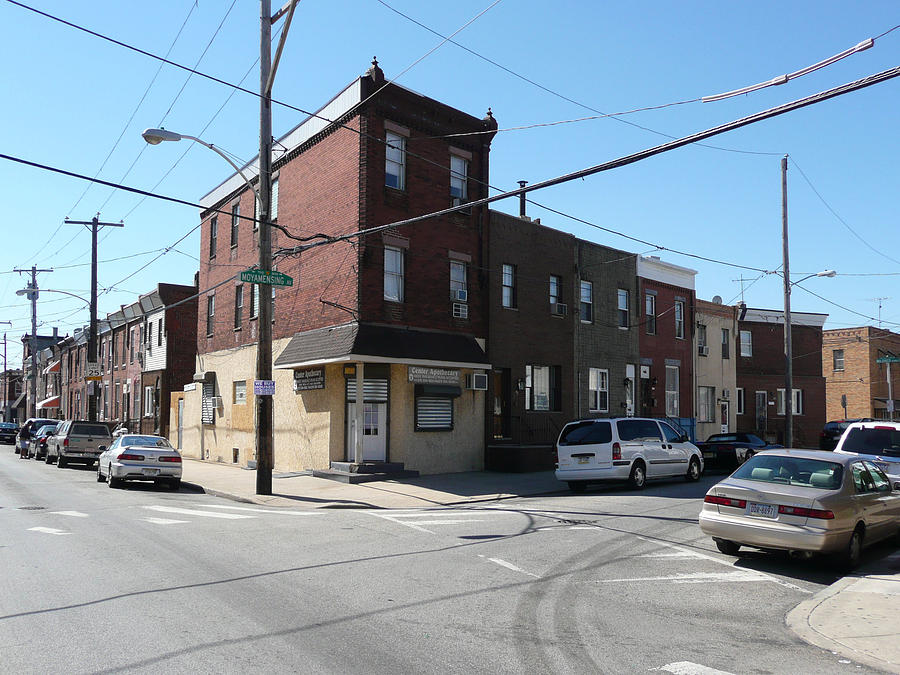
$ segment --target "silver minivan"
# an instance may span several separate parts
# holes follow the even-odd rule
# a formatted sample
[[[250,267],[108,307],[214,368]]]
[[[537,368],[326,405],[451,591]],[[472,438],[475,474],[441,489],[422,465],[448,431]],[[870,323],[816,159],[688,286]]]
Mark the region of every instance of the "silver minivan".
[[[647,479],[680,476],[692,481],[698,480],[704,470],[702,454],[683,432],[677,430],[666,421],[649,418],[629,418],[590,419],[571,422],[564,427],[557,442],[557,461],[556,478],[567,483],[572,492],[582,493],[590,482],[627,481],[635,489],[643,488]]]

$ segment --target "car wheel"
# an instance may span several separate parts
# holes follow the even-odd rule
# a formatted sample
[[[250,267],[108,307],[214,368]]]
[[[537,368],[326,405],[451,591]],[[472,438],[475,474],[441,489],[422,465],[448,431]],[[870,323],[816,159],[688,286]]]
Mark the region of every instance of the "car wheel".
[[[640,461],[635,461],[632,467],[629,478],[629,483],[632,488],[637,489],[641,489],[645,486],[646,478],[646,470],[644,464]]]
[[[587,486],[587,482],[583,481],[568,481],[567,483],[569,488],[571,492],[578,494],[584,493]]]
[[[97,482],[105,482],[105,478],[102,473],[101,468],[100,462],[98,462],[97,465]]]
[[[67,461],[65,457],[61,455],[59,455],[57,460],[57,464],[58,468],[64,468],[66,465]]]
[[[737,556],[740,549],[740,544],[729,540],[719,539],[714,539],[716,546],[721,553],[732,556]]]
[[[49,450],[45,456],[44,460],[46,464],[51,464],[53,463],[52,458],[49,454]]]
[[[689,467],[685,478],[689,481],[699,481],[701,474],[701,469],[699,460],[695,457],[691,457],[689,464]]]
[[[122,480],[113,476],[111,467],[110,465],[106,478],[107,484],[109,488],[117,488],[121,487]]]
[[[852,534],[843,552],[839,553],[837,557],[837,563],[840,569],[844,571],[850,571],[856,568],[859,564],[861,557],[864,535],[863,531],[861,527],[857,527]]]

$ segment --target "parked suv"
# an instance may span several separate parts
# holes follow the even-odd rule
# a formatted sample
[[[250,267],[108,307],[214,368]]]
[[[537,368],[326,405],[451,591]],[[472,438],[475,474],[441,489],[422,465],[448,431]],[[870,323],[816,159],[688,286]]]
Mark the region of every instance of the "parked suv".
[[[703,470],[703,459],[701,453],[682,431],[678,431],[666,421],[647,418],[627,418],[593,419],[570,422],[563,428],[557,443],[557,460],[556,479],[567,482],[573,492],[582,493],[589,483],[610,480],[627,480],[632,487],[641,489],[648,478],[683,476],[692,481],[698,480]]]
[[[48,446],[47,463],[52,463],[55,459],[60,468],[65,467],[69,462],[84,463],[88,466],[92,466],[99,456],[112,443],[112,437],[108,427],[105,423],[74,420],[69,420],[62,423]]]
[[[843,454],[856,454],[862,459],[869,460],[888,475],[892,484],[900,480],[900,423],[886,421],[855,422],[848,426],[841,437],[834,451]]]
[[[28,453],[30,440],[40,427],[49,424],[57,424],[59,420],[44,418],[28,418],[19,430],[17,437],[15,450],[21,457],[26,458]]]

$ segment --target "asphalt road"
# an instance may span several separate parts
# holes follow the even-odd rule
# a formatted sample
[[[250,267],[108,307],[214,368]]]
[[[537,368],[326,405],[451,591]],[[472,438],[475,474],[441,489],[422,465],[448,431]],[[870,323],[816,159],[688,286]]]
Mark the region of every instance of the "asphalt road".
[[[408,510],[311,510],[256,507],[183,490],[175,494],[139,484],[117,491],[95,481],[94,471],[19,460],[8,446],[0,446],[0,672],[6,673],[262,673],[444,673],[448,672],[539,673],[850,673],[875,672],[800,641],[785,628],[784,614],[837,578],[826,565],[752,553],[735,558],[722,555],[698,529],[696,519],[701,497],[715,476],[693,485],[680,480],[650,485],[640,493],[606,487],[580,495],[509,500],[467,507]]]

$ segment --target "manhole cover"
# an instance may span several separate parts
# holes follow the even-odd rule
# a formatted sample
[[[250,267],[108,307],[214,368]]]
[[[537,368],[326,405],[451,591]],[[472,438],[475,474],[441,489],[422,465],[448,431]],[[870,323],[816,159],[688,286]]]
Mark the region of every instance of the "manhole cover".
[[[25,506],[23,507],[19,507],[19,510],[44,510],[45,508],[46,507],[36,506]]]

